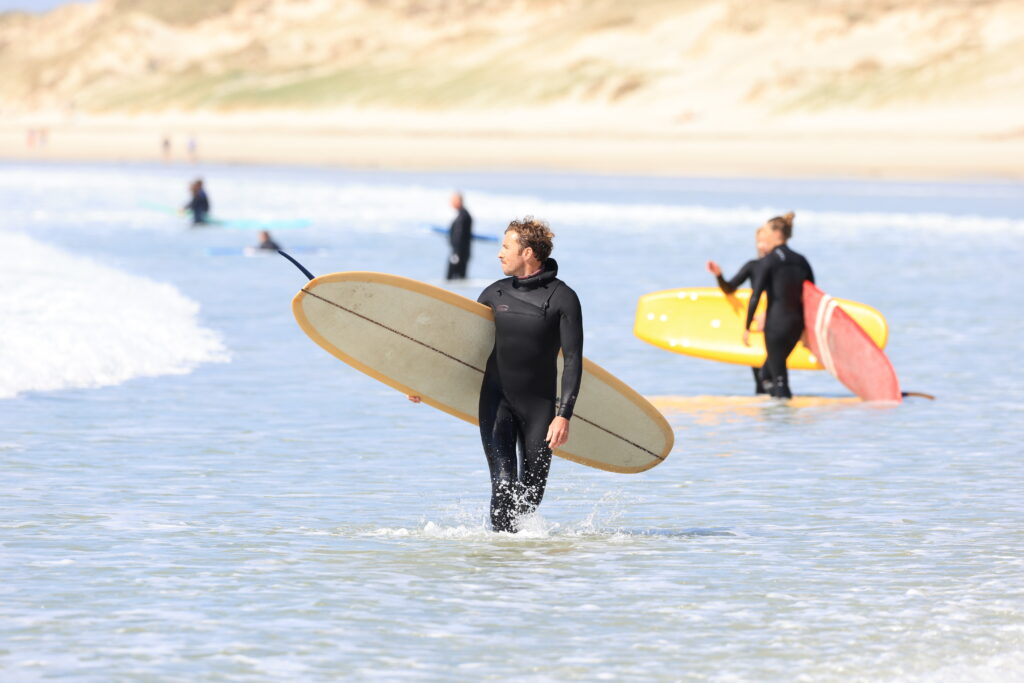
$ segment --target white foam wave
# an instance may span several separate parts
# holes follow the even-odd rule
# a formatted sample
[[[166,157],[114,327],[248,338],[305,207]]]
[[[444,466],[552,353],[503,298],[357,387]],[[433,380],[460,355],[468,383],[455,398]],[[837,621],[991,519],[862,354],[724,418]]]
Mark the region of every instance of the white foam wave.
[[[646,203],[621,203],[553,200],[528,195],[500,194],[467,190],[467,203],[477,217],[501,217],[499,222],[529,214],[543,218],[558,227],[585,227],[590,230],[606,227],[615,231],[699,227],[755,226],[792,208],[788,205],[732,206],[681,205]],[[352,227],[382,232],[408,232],[408,224],[422,224],[424,220],[446,225],[452,216],[443,208],[443,196],[435,189],[415,186],[365,185],[346,185],[322,197],[324,211],[319,213],[317,200],[305,203],[315,223],[342,222]],[[801,210],[797,207],[801,227],[845,234],[866,229],[966,233],[1005,233],[1024,234],[1024,218],[936,212],[824,211]],[[478,220],[480,233],[493,233],[500,228],[499,224],[489,225]]]
[[[0,398],[9,398],[26,391],[108,386],[122,383],[132,378],[187,373],[200,363],[229,360],[219,335],[198,325],[199,306],[172,286],[131,275],[41,243],[18,233],[0,233],[0,354]]]
[[[814,211],[791,205],[794,197],[784,188],[773,189],[781,204],[741,204],[745,185],[728,186],[736,205],[679,204],[647,202],[627,203],[549,199],[526,192],[500,192],[464,187],[468,205],[476,218],[478,232],[496,234],[512,218],[530,214],[549,220],[556,228],[618,231],[669,230],[759,225],[772,216],[794,208],[801,228],[837,235],[860,235],[866,230],[913,232],[1024,234],[1024,219],[1019,217],[938,212],[872,211],[873,197],[905,196],[910,197],[948,196],[1005,198],[1019,191],[1017,185],[970,186],[954,185],[857,184],[828,186],[837,197],[855,197],[864,210]],[[425,224],[447,225],[452,215],[447,206],[448,189],[417,183],[334,182],[300,175],[292,177],[246,178],[243,183],[228,177],[210,179],[215,212],[231,218],[246,215],[311,219],[313,231],[324,230],[333,235],[341,224],[348,230],[404,234]],[[127,175],[125,169],[37,168],[17,166],[0,170],[0,189],[25,186],[25,176],[31,177],[34,195],[4,208],[15,223],[27,226],[88,226],[92,230],[118,230],[179,231],[187,226],[183,218],[146,208],[146,204],[177,206],[185,202],[185,187],[158,172]],[[720,184],[708,184],[708,195],[723,198]],[[96,191],[112,187],[124,188],[116,196]],[[764,193],[764,187],[752,182],[749,194]]]

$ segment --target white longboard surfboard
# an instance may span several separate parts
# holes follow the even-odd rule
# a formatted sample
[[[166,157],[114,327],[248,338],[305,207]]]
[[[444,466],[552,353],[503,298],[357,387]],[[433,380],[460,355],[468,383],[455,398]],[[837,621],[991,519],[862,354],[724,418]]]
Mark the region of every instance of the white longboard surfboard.
[[[477,424],[478,401],[485,367],[494,345],[494,326],[491,308],[440,288],[400,276],[366,272],[341,272],[314,278],[293,298],[293,312],[301,328],[322,348],[360,371],[404,393],[421,396],[425,403],[470,423]],[[674,433],[662,414],[643,397],[602,368],[584,358],[584,373],[570,428],[570,440],[554,454],[575,462],[612,472],[633,473],[649,469],[664,461],[673,447]]]

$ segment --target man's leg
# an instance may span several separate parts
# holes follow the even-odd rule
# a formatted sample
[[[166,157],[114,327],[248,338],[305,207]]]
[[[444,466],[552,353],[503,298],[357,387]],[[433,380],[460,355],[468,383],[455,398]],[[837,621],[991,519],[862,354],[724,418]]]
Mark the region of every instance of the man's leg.
[[[461,279],[465,279],[467,277],[469,258],[469,253],[461,253],[457,255],[459,259],[458,268],[458,277]]]
[[[493,531],[515,532],[515,527],[518,471],[516,447],[518,436],[518,423],[500,393],[485,382],[481,393],[479,417],[481,437],[490,472],[491,486],[490,518]]]
[[[555,415],[554,403],[545,402],[532,407],[529,416],[524,416],[522,465],[519,478],[521,486],[518,514],[523,515],[532,513],[539,507],[544,495],[552,458],[552,452],[545,440],[548,428]]]

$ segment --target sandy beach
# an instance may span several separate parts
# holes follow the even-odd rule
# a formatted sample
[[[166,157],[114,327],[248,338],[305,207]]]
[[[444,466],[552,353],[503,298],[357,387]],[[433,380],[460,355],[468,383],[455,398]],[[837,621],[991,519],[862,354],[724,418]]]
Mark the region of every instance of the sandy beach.
[[[0,13],[0,158],[149,160],[162,158],[161,139],[171,137],[170,161],[189,161],[188,140],[194,137],[199,160],[407,169],[556,169],[605,173],[742,176],[1016,179],[1024,177],[1024,8],[1016,0],[887,2],[875,0],[799,3],[767,0],[754,6],[738,0],[621,3],[542,0],[528,3],[358,2],[280,0],[170,3],[100,0],[39,15]]]
[[[860,177],[902,179],[1024,179],[1024,137],[880,133],[781,132],[773,134],[713,132],[689,133],[498,130],[442,128],[342,127],[296,117],[297,124],[228,117],[221,121],[165,118],[134,120],[98,118],[80,122],[33,125],[27,122],[0,125],[0,158],[11,159],[116,161],[149,161],[166,159],[161,145],[165,135],[171,141],[168,163],[212,162],[315,165],[412,170],[563,170],[610,174],[671,175],[717,177]],[[30,146],[28,130],[46,129],[45,144],[36,138]],[[188,152],[190,138],[195,141],[195,158]]]

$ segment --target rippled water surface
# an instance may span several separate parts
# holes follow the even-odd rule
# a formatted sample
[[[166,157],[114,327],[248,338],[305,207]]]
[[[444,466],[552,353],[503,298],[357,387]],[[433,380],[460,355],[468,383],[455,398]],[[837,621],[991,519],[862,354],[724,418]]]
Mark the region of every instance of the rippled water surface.
[[[341,677],[392,679],[1024,680],[1024,372],[1019,361],[1024,326],[1016,301],[1024,283],[1024,189],[1021,185],[639,179],[551,175],[394,174],[305,169],[212,166],[203,168],[217,214],[230,218],[309,218],[314,226],[274,234],[315,272],[379,269],[441,284],[445,244],[425,226],[448,221],[447,194],[462,187],[480,232],[498,233],[507,219],[532,212],[553,222],[561,273],[583,300],[587,355],[656,401],[676,430],[676,449],[665,463],[639,476],[605,473],[556,459],[545,504],[521,535],[492,534],[486,526],[487,471],[474,428],[405,398],[329,357],[296,327],[289,304],[304,278],[280,258],[224,254],[254,241],[251,231],[192,230],[152,206],[180,204],[194,168],[149,166],[0,164],[0,473],[0,672],[5,680],[323,680]],[[673,355],[638,341],[631,332],[636,297],[655,289],[710,284],[702,263],[713,257],[731,272],[750,256],[756,224],[788,208],[798,212],[793,246],[811,260],[823,290],[880,308],[891,325],[888,351],[905,388],[939,396],[889,408],[860,404],[825,373],[795,372],[791,384],[807,398],[788,405],[751,399],[749,370]],[[477,244],[469,284],[456,290],[471,297],[499,275],[492,245]]]

